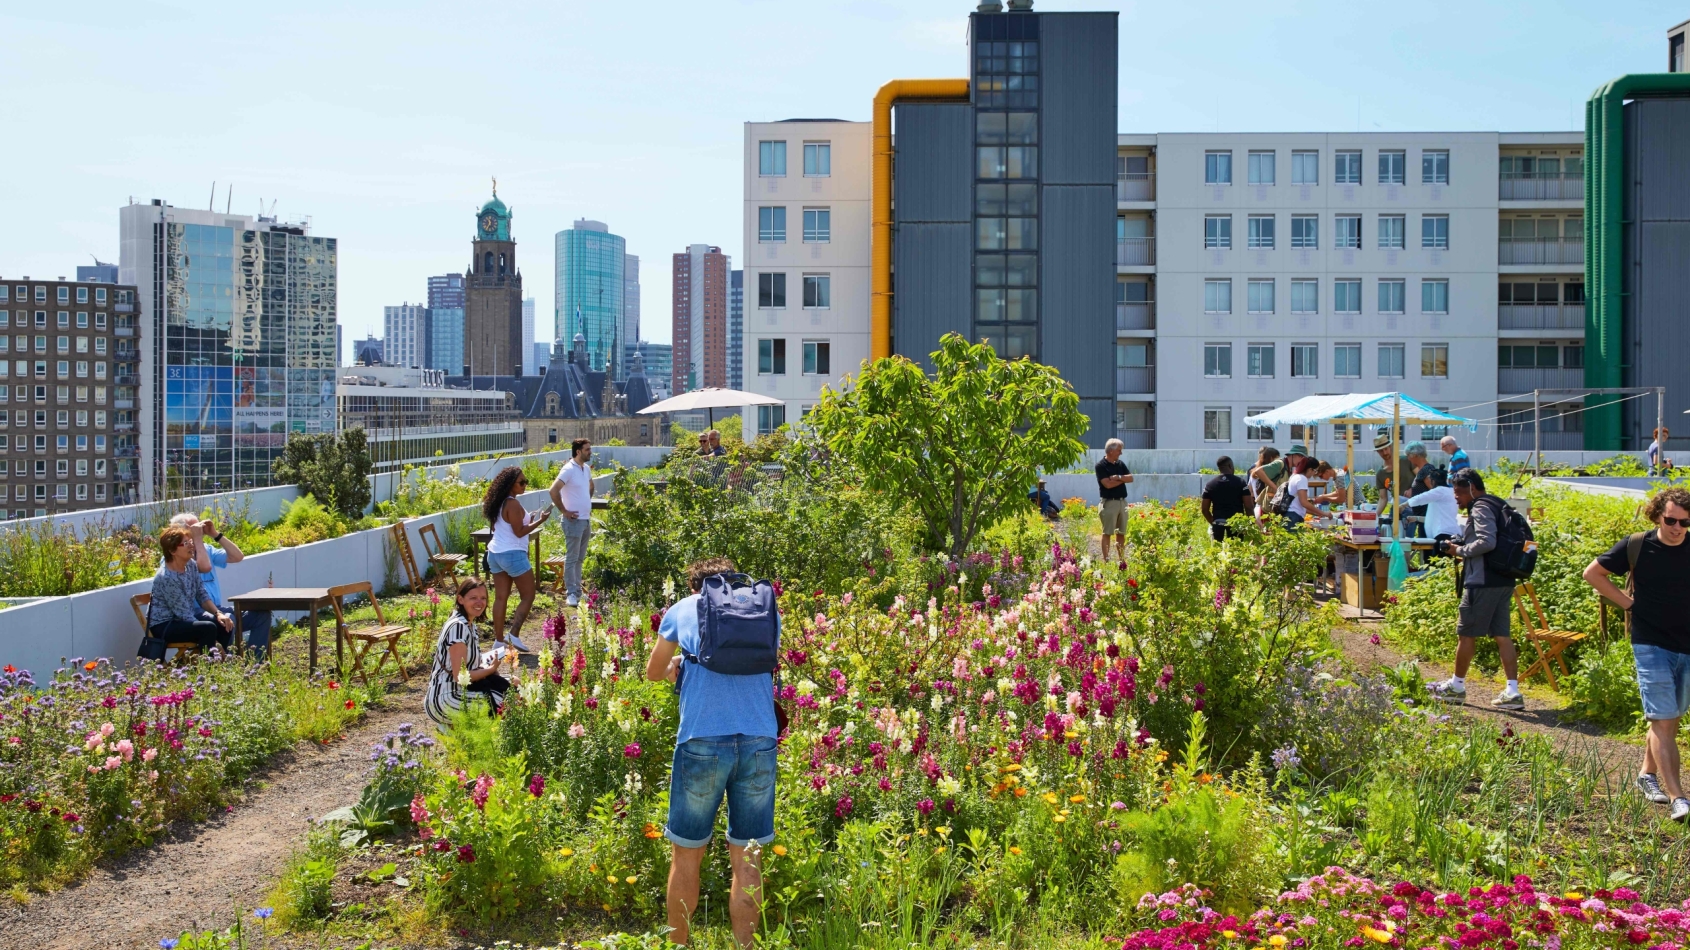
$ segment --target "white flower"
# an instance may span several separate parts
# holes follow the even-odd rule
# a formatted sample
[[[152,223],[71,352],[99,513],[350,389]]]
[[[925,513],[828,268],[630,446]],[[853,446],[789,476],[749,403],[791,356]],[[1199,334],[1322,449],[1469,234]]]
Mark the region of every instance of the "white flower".
[[[534,704],[538,703],[542,696],[543,688],[543,682],[536,677],[523,680],[518,686],[518,695],[525,703]]]
[[[638,796],[643,788],[643,783],[638,773],[630,772],[625,775],[623,787],[629,797],[632,798]]]
[[[1048,693],[1044,696],[1045,704],[1045,708],[1050,712],[1056,711],[1058,705],[1056,697]]]
[[[948,797],[953,797],[960,794],[962,788],[960,782],[952,776],[947,775],[939,780],[937,784],[938,790],[944,795]]]
[[[466,689],[470,684],[470,671],[467,664],[463,664],[460,668],[456,677],[457,683],[460,689]]]
[[[608,660],[601,665],[601,677],[607,680],[614,676],[616,671],[614,663]]]
[[[812,695],[818,687],[812,680],[807,678],[800,681],[796,688],[799,695],[806,696]]]
[[[666,577],[663,586],[663,595],[666,602],[673,602],[675,593],[675,585],[672,577]]]
[[[568,718],[572,711],[572,692],[565,690],[561,690],[554,704],[552,715],[554,719]]]
[[[933,697],[930,706],[933,712],[937,713],[941,711],[945,704],[945,695],[936,693]]]
[[[1008,677],[1000,677],[996,683],[998,692],[1007,695],[1012,693],[1014,689],[1014,681]]]
[[[1028,784],[1033,784],[1037,782],[1040,773],[1037,767],[1031,764],[1024,764],[1021,774],[1024,781]]]

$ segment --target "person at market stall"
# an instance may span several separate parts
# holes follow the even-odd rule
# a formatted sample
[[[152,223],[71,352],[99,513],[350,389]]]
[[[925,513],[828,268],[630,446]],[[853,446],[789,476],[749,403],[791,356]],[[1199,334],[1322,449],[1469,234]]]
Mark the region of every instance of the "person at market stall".
[[[1453,538],[1462,531],[1459,519],[1459,512],[1453,489],[1440,481],[1438,485],[1402,501],[1405,509],[1424,508],[1425,520],[1418,525],[1424,529],[1421,536],[1437,539]]]
[[[1443,473],[1428,461],[1428,452],[1423,442],[1415,441],[1409,443],[1404,447],[1403,454],[1407,469],[1413,472],[1412,478],[1404,484],[1408,486],[1405,499],[1415,497],[1443,483]],[[1406,536],[1417,538],[1427,536],[1423,522],[1418,519],[1409,522],[1405,512],[1405,524]]]
[[[199,573],[206,592],[222,612],[233,614],[233,609],[224,598],[220,589],[219,572],[244,559],[244,554],[236,543],[218,530],[213,520],[199,518],[196,514],[184,512],[172,517],[171,524],[187,529],[193,546],[193,561]],[[273,624],[273,614],[268,611],[242,611],[241,627],[246,636],[246,646],[255,651],[256,658],[263,659],[267,651]]]
[[[1101,502],[1102,538],[1101,558],[1108,562],[1110,555],[1110,535],[1114,534],[1118,556],[1125,559],[1125,536],[1127,513],[1127,485],[1134,480],[1130,470],[1120,459],[1124,446],[1123,440],[1112,438],[1106,442],[1103,458],[1094,466]]]
[[[470,576],[460,581],[455,592],[453,609],[442,629],[437,641],[429,686],[425,699],[425,712],[441,729],[449,726],[451,714],[478,697],[487,702],[489,715],[496,715],[503,707],[510,682],[499,673],[497,662],[483,662],[476,623],[484,617],[488,601],[486,581]]]
[[[1374,448],[1381,462],[1373,477],[1381,514],[1386,511],[1395,492],[1400,492],[1413,481],[1413,471],[1406,458],[1397,457],[1397,477],[1393,479],[1391,475],[1391,465],[1393,454],[1393,441],[1390,429],[1386,427],[1380,429],[1374,441]],[[1386,522],[1386,517],[1381,517],[1381,528]],[[1393,511],[1390,517],[1395,516]]]
[[[1281,487],[1285,486],[1300,461],[1308,456],[1307,446],[1294,442],[1283,456],[1279,456],[1276,449],[1273,457],[1257,465],[1249,472],[1250,478],[1261,481],[1262,487],[1256,491],[1259,519],[1267,514]]]
[[[1253,497],[1253,513],[1259,525],[1263,526],[1263,507],[1270,499],[1269,494],[1277,489],[1277,485],[1261,475],[1270,465],[1280,459],[1280,451],[1272,446],[1263,446],[1258,449],[1257,462],[1247,472],[1247,485]],[[1277,467],[1276,471],[1284,469],[1282,465]]]
[[[1457,472],[1463,469],[1472,467],[1468,455],[1453,436],[1446,435],[1439,441],[1440,449],[1448,456],[1447,473],[1452,476]]]
[[[1226,524],[1233,515],[1242,514],[1250,510],[1253,504],[1253,497],[1248,485],[1236,475],[1233,461],[1228,455],[1217,458],[1216,467],[1219,474],[1208,482],[1202,490],[1200,502],[1201,514],[1210,526],[1212,540],[1220,543],[1233,534]]]
[[[1482,475],[1469,467],[1450,480],[1456,502],[1470,513],[1460,543],[1449,540],[1434,543],[1435,553],[1462,557],[1463,577],[1457,627],[1458,644],[1453,675],[1448,679],[1428,686],[1434,697],[1449,703],[1466,703],[1465,679],[1480,635],[1494,638],[1507,679],[1505,689],[1491,702],[1497,709],[1524,710],[1524,700],[1518,688],[1517,650],[1511,638],[1511,620],[1514,580],[1488,568],[1486,556],[1496,548],[1507,501],[1486,493]]]
[[[1316,463],[1314,471],[1316,478],[1325,482],[1330,490],[1311,499],[1320,507],[1347,504],[1347,492],[1351,477],[1346,473],[1336,469],[1331,463],[1323,460]]]
[[[1305,454],[1294,454],[1302,446],[1292,446],[1293,469],[1286,486],[1291,502],[1290,507],[1284,516],[1287,527],[1294,529],[1303,524],[1315,506],[1310,497],[1309,474],[1319,461]]]
[[[193,562],[194,550],[189,529],[173,524],[164,528],[159,541],[163,562],[154,576],[146,622],[150,636],[170,643],[191,642],[207,647],[215,645],[227,649],[232,641],[233,618],[221,611],[206,590],[201,573]]]
[[[1684,603],[1685,580],[1690,577],[1690,545],[1684,544],[1690,524],[1690,490],[1676,486],[1658,491],[1646,504],[1643,515],[1657,527],[1621,540],[1587,566],[1582,576],[1597,592],[1626,611],[1642,708],[1648,724],[1648,735],[1637,785],[1650,802],[1669,805],[1672,820],[1690,820],[1690,800],[1685,797],[1680,777],[1680,757],[1676,739],[1682,717],[1690,707],[1690,614]],[[1610,578],[1617,573],[1629,576],[1628,589],[1621,591]]]

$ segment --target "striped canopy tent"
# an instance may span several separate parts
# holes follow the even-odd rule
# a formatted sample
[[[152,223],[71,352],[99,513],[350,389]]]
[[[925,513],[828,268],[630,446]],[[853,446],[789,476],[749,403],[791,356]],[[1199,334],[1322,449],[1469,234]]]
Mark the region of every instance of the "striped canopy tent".
[[[1358,425],[1389,425],[1394,436],[1391,441],[1392,456],[1390,472],[1398,471],[1401,427],[1406,424],[1460,426],[1476,432],[1477,422],[1436,409],[1402,393],[1388,393],[1319,395],[1304,397],[1284,406],[1245,419],[1247,425],[1259,428],[1275,428],[1280,425],[1315,425],[1330,423],[1348,427]],[[1355,499],[1354,458],[1354,428],[1346,428],[1347,463],[1346,471],[1350,473],[1348,505],[1353,508]],[[1392,535],[1400,533],[1400,519],[1392,518]],[[1381,511],[1386,506],[1382,498]]]

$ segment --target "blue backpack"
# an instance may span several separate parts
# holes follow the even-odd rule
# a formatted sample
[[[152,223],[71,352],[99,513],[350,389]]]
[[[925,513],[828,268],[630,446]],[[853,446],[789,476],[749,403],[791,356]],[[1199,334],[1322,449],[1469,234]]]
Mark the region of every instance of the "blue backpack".
[[[714,672],[729,675],[753,675],[773,672],[778,664],[778,621],[775,594],[771,582],[755,580],[740,573],[724,573],[705,578],[698,600],[699,646],[697,654],[686,654],[686,659]]]

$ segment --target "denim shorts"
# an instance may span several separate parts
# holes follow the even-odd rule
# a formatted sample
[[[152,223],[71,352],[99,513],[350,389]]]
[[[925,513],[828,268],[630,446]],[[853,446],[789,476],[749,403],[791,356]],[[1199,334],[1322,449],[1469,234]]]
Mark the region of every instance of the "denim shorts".
[[[486,555],[490,573],[502,573],[514,578],[529,573],[532,569],[531,561],[526,550],[515,550],[517,551],[490,552]]]
[[[1636,674],[1645,718],[1651,721],[1680,719],[1690,707],[1690,655],[1651,645],[1633,643]]]
[[[774,840],[776,744],[775,738],[733,735],[695,738],[677,746],[673,760],[669,812],[665,836],[677,846],[692,848],[705,847],[712,837],[716,816],[725,795],[728,806],[727,838],[730,844],[743,847],[754,841],[765,846]]]

